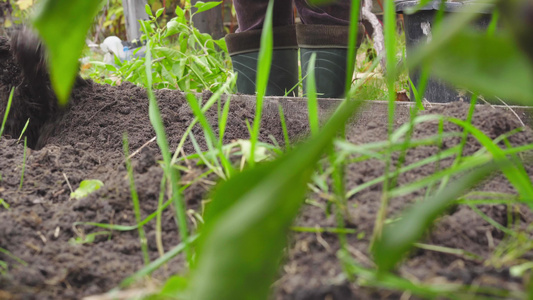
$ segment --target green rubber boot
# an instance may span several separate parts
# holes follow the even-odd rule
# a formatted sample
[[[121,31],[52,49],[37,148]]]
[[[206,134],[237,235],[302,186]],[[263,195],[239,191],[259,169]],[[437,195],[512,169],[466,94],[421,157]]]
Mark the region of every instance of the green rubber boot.
[[[318,98],[343,98],[346,85],[347,58],[348,38],[349,29],[347,26],[313,25],[299,24],[296,28],[298,42],[300,49],[304,93],[307,91],[307,81],[306,77],[310,60],[313,53],[316,53],[315,70],[315,78],[317,94]],[[362,24],[358,32],[362,32]],[[359,37],[358,44],[359,46],[361,41]]]
[[[283,95],[297,96],[297,88],[294,87],[298,84],[298,48],[294,26],[274,27],[274,47],[272,57],[272,63],[266,93],[267,96],[285,96]],[[254,30],[239,33],[229,34],[225,38],[233,65],[233,69],[237,74],[237,92],[239,93],[252,95],[256,93],[256,85],[257,67],[260,44],[261,30]]]
[[[316,53],[315,68],[315,77],[317,97],[322,98],[342,98],[345,90],[347,62],[346,53],[347,55],[347,49],[321,49],[301,48],[300,52],[302,64],[303,90],[305,94],[307,91],[307,77],[306,77],[310,60],[313,53]]]

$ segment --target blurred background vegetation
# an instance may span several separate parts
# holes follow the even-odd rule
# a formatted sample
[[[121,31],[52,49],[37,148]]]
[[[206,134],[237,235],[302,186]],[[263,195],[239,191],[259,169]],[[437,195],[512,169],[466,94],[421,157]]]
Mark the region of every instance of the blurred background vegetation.
[[[234,32],[237,28],[237,22],[232,0],[221,0],[221,4],[214,13],[222,14],[222,28],[213,29],[206,34],[206,28],[195,28],[189,19],[191,8],[197,0],[147,0],[151,10],[154,14],[162,8],[162,13],[156,18],[150,20],[147,29],[151,28],[144,38],[152,40],[156,50],[152,53],[154,61],[154,87],[185,90],[187,88],[198,91],[207,90],[214,91],[226,81],[227,75],[232,73],[231,62],[227,54],[223,35]],[[122,0],[107,0],[96,17],[87,36],[85,49],[81,59],[81,73],[83,77],[90,78],[96,82],[115,85],[127,81],[142,85],[144,73],[139,71],[142,60],[116,61],[115,65],[107,65],[102,63],[104,53],[98,47],[108,36],[118,36],[122,41],[127,41],[126,22]],[[0,35],[7,35],[27,21],[40,0],[1,0],[0,5]],[[356,93],[364,99],[387,100],[387,88],[379,66]],[[356,72],[360,74],[367,72],[369,68],[377,57],[370,34],[366,33],[367,38],[358,50]],[[398,100],[408,100],[408,71],[403,68],[395,86]],[[177,20],[177,7],[185,11],[185,17],[179,20],[186,30],[179,34],[168,34],[167,26],[169,22]],[[398,43],[396,52],[399,57],[405,57],[405,41],[401,27],[397,35]],[[375,1],[374,11],[380,13],[382,9],[382,1]],[[192,74],[195,79],[184,81],[187,74]],[[201,54],[210,53],[211,59]],[[192,66],[188,71],[186,65]],[[300,85],[300,96],[303,91]]]
[[[107,36],[117,36],[123,40],[127,40],[126,36],[124,12],[122,0],[107,0],[102,10],[96,18],[93,26],[89,35],[92,41],[96,43],[103,41]],[[27,21],[33,9],[40,0],[2,0],[0,3],[0,34],[7,34],[9,31]],[[147,0],[148,4],[154,12],[161,8],[165,9],[163,15],[158,19],[160,24],[164,24],[176,16],[175,9],[179,6],[183,8],[186,4],[187,0]],[[225,32],[234,32],[237,27],[237,23],[232,0],[222,0],[221,11],[223,16]]]

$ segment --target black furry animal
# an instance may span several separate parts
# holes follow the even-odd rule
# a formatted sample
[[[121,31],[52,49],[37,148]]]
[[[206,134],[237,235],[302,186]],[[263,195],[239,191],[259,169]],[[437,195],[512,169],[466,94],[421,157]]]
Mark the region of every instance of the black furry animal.
[[[11,37],[0,37],[0,115],[3,117],[11,89],[15,88],[14,96],[4,134],[16,138],[20,135],[29,118],[29,125],[24,134],[27,138],[29,147],[34,149],[43,147],[51,123],[60,115],[61,111],[57,103],[57,99],[52,88],[48,71],[46,49],[36,34],[30,28],[23,28],[13,33]],[[78,76],[75,86],[86,85],[85,81]]]

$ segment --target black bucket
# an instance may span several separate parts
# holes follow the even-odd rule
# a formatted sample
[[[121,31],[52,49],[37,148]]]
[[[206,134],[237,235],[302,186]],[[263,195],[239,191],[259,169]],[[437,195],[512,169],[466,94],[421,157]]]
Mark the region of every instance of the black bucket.
[[[431,33],[434,23],[435,16],[441,5],[441,1],[433,1],[412,15],[404,14],[404,27],[406,43],[407,48],[406,53],[407,56],[412,55],[415,46],[422,42],[426,42]],[[442,103],[456,101],[470,101],[469,93],[459,90],[448,84],[430,75],[424,97],[431,102],[438,102]],[[465,5],[469,5],[468,1],[463,2],[448,2],[444,3],[444,9],[446,15],[457,12],[458,14],[463,9]],[[476,20],[474,25],[481,29],[486,29],[490,23],[492,18],[491,12],[480,12],[480,16]],[[406,0],[408,1],[396,1],[396,12],[403,13],[406,9],[414,7],[418,5],[419,1]],[[420,76],[419,70],[409,70],[409,75],[415,86],[418,87]],[[414,101],[414,94],[411,90],[411,100]]]

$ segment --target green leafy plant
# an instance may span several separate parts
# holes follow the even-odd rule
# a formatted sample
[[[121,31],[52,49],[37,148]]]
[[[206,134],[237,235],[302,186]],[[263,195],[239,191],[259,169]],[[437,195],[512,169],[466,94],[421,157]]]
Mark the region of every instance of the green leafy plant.
[[[146,9],[150,19],[146,21],[140,20],[143,33],[141,40],[147,42],[145,47],[151,47],[152,61],[152,84],[154,88],[161,88],[178,89],[184,91],[197,91],[208,90],[215,91],[222,87],[231,73],[226,45],[224,39],[214,40],[210,35],[199,32],[192,22],[192,17],[196,14],[206,11],[220,4],[220,2],[209,2],[205,3],[198,1],[193,7],[190,1],[184,1],[184,8],[176,7],[176,16],[170,20],[163,26],[158,24],[164,9],[160,8],[154,14],[147,4]],[[90,62],[96,68],[90,73],[92,78],[99,82],[103,81],[100,77],[102,71],[105,75],[103,82],[110,84],[116,84],[123,81],[127,81],[142,85],[146,82],[146,73],[144,69],[143,57],[123,61],[115,58],[115,65],[109,65],[99,62]],[[198,9],[193,13],[193,8]]]
[[[71,193],[70,197],[74,199],[80,199],[86,197],[90,194],[100,189],[104,184],[103,182],[99,180],[89,179],[87,180],[83,180],[80,184],[79,188],[78,188],[72,193]]]

